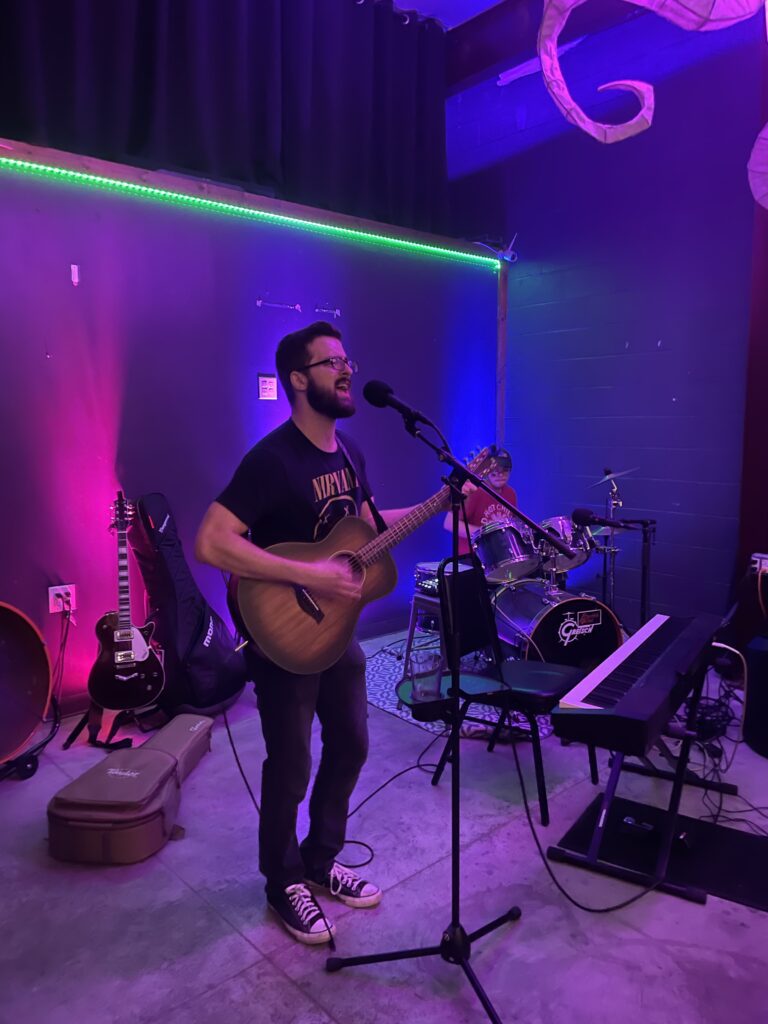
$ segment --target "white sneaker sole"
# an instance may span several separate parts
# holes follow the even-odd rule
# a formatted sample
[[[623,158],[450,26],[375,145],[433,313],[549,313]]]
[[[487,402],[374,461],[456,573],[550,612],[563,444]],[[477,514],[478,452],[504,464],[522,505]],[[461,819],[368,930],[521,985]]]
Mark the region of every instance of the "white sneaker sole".
[[[329,896],[352,908],[358,909],[371,908],[379,905],[383,897],[383,890],[377,890],[377,892],[367,897],[347,897],[340,894],[334,894],[326,887],[310,880],[305,880],[305,884],[313,891]]]
[[[325,928],[321,932],[310,933],[304,932],[294,928],[283,919],[282,915],[269,904],[268,905],[269,909],[283,926],[287,932],[293,936],[296,940],[304,944],[311,945],[321,944],[330,942],[331,938],[335,936],[336,932],[336,928],[334,924],[330,924],[330,931]]]

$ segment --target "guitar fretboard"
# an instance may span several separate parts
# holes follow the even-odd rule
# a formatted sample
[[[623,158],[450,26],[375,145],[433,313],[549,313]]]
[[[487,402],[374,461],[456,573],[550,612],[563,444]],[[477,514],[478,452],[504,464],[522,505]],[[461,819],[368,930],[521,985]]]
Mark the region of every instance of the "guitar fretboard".
[[[397,544],[421,525],[442,508],[446,508],[449,498],[449,488],[445,486],[434,495],[423,503],[413,509],[385,531],[360,549],[356,554],[355,559],[362,567],[368,567],[386,552]]]
[[[118,629],[126,630],[131,629],[130,592],[127,535],[126,529],[117,529],[118,588]]]

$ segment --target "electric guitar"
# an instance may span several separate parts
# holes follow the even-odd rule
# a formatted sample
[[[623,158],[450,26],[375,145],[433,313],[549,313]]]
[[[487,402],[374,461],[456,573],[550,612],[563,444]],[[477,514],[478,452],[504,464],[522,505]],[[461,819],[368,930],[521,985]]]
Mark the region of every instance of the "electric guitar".
[[[99,644],[98,655],[89,675],[87,686],[92,701],[103,708],[111,710],[135,710],[152,704],[162,692],[165,683],[163,667],[157,654],[150,644],[154,622],[138,628],[132,624],[131,613],[127,534],[128,525],[133,515],[133,507],[126,502],[122,491],[118,491],[113,510],[113,520],[111,526],[117,537],[118,589],[118,612],[110,611],[100,618],[96,626],[96,634]]]
[[[308,589],[298,585],[243,578],[235,581],[235,597],[240,621],[248,635],[267,658],[284,669],[297,674],[312,674],[326,670],[339,659],[350,642],[360,613],[365,605],[389,593],[396,585],[397,571],[389,550],[447,505],[450,489],[446,486],[410,511],[380,535],[365,520],[352,516],[340,520],[323,540],[315,543],[279,543],[265,550],[291,560],[311,562],[339,559],[348,562],[355,578],[361,581],[361,595],[355,599],[340,597],[313,597]],[[490,472],[496,460],[486,447],[469,465],[471,472],[483,476]]]

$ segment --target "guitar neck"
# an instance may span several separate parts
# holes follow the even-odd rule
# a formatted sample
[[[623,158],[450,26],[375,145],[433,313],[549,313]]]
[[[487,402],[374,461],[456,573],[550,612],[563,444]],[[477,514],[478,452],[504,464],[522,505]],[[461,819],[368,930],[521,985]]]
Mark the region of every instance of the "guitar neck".
[[[126,529],[117,529],[118,591],[118,630],[127,630],[131,628],[130,589],[128,556],[127,533]]]
[[[449,488],[445,486],[424,502],[414,508],[385,531],[367,544],[357,552],[357,560],[364,567],[370,566],[385,553],[409,535],[441,509],[446,507],[449,497]]]

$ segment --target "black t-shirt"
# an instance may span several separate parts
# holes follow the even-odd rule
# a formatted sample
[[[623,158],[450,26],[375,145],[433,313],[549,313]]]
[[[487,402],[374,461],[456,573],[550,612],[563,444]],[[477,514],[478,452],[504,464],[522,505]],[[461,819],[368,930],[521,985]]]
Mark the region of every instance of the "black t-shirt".
[[[336,522],[347,516],[360,514],[364,498],[358,477],[358,472],[368,488],[363,455],[355,442],[345,434],[337,433],[352,458],[353,469],[339,447],[336,452],[327,453],[316,447],[290,419],[257,443],[244,457],[230,482],[216,500],[250,528],[252,541],[262,548],[286,541],[313,542],[324,538]]]

